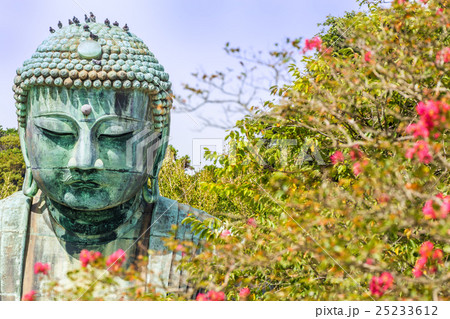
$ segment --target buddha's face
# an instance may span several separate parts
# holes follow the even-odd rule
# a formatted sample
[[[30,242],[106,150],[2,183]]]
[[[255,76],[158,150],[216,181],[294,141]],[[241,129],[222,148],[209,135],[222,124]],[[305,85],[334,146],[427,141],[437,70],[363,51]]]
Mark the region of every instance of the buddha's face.
[[[153,132],[152,123],[148,121],[150,109],[148,96],[141,92],[118,92],[111,90],[94,90],[36,87],[30,91],[28,99],[29,103],[26,133],[26,148],[32,169],[33,177],[40,189],[53,200],[63,205],[80,210],[100,210],[110,208],[128,201],[141,191],[147,180],[146,152],[142,153],[142,148],[136,147],[139,142]]]

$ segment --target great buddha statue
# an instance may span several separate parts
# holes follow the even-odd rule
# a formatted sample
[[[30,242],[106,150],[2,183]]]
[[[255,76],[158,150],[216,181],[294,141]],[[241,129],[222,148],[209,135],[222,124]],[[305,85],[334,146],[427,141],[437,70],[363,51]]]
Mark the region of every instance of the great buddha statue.
[[[39,283],[32,267],[37,262],[50,263],[55,280],[63,278],[68,270],[79,265],[79,254],[82,249],[95,250],[107,255],[121,248],[127,253],[128,264],[149,250],[159,252],[149,256],[147,282],[162,280],[167,287],[185,288],[186,283],[173,262],[182,256],[164,247],[163,238],[168,237],[176,225],[176,239],[198,241],[189,226],[180,223],[188,214],[203,219],[211,217],[204,212],[161,196],[158,189],[158,176],[167,147],[172,99],[169,77],[145,43],[129,31],[127,24],[121,28],[118,23],[111,24],[108,19],[103,23],[96,23],[93,16],[83,24],[75,17],[66,27],[59,24],[56,30],[50,28],[51,35],[38,47],[36,52],[17,71],[13,88],[19,124],[19,132],[26,168],[23,190],[0,201],[0,300],[20,300],[22,295],[31,290],[39,290]]]

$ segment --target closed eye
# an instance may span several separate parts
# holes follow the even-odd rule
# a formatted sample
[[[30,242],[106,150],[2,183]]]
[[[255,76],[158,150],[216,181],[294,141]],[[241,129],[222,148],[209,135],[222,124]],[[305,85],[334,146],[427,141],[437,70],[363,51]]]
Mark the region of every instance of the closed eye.
[[[126,133],[116,134],[112,133],[108,134],[101,134],[100,133],[99,138],[120,138],[131,137],[133,134],[133,132],[124,132]]]
[[[46,135],[53,137],[73,137],[74,135],[73,133],[67,132],[59,132],[46,129],[42,127],[39,127],[40,130]]]

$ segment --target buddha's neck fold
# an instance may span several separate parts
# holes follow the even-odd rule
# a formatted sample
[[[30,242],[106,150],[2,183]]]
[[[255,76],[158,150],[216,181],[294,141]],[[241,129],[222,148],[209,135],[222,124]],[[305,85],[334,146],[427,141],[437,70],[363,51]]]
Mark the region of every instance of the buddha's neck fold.
[[[110,241],[119,238],[135,226],[142,215],[144,205],[141,194],[122,204],[112,208],[99,211],[86,211],[76,210],[60,204],[47,198],[46,203],[49,213],[49,217],[54,230],[57,236],[64,241],[74,243],[98,244]]]

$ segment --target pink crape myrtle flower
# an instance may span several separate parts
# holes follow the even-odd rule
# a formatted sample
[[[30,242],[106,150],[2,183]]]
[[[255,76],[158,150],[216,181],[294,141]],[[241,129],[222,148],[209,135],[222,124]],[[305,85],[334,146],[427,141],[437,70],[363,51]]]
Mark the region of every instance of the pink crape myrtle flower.
[[[358,176],[363,170],[361,166],[361,163],[359,162],[357,162],[353,164],[353,172],[355,176]]]
[[[443,253],[444,252],[440,249],[435,249],[432,256],[433,259],[438,261],[438,263],[442,263]]]
[[[420,269],[414,268],[412,272],[414,277],[417,278],[421,277],[423,274],[423,273]]]
[[[441,216],[441,218],[446,218],[448,214],[450,211],[450,195],[444,195],[441,193],[440,193],[436,196],[442,200],[442,204],[440,208]]]
[[[431,257],[433,249],[434,249],[434,244],[429,241],[427,241],[423,243],[419,249],[419,254],[423,257]]]
[[[421,256],[416,262],[415,266],[412,271],[413,277],[417,278],[421,277],[425,272],[432,274],[436,273],[438,269],[438,265],[443,263],[442,258],[443,260],[443,251],[440,249],[434,249],[434,244],[426,240],[419,249],[419,253]],[[427,268],[427,263],[429,265]]]
[[[205,295],[207,294],[199,293],[196,298],[196,301],[207,301],[209,300],[207,296]]]
[[[406,158],[411,159],[417,154],[418,158],[419,156],[419,161],[425,164],[429,164],[432,160],[433,158],[431,154],[430,153],[429,148],[427,142],[423,140],[419,140],[418,142],[417,140],[413,147],[407,150],[405,156]]]
[[[413,133],[415,138],[421,137],[428,138],[432,130],[441,125],[448,122],[447,117],[448,112],[449,114],[450,106],[443,102],[430,100],[426,102],[419,102],[416,107],[416,110],[420,117],[419,123],[414,123],[408,126],[406,130],[407,133]],[[440,136],[440,133],[435,133],[434,135],[436,138]]]
[[[331,155],[330,158],[331,161],[333,165],[337,165],[336,164],[344,161],[345,159],[343,153],[341,151],[337,151]]]
[[[375,262],[375,260],[371,258],[367,258],[365,262],[365,264],[369,265],[373,265]]]
[[[391,198],[388,194],[384,193],[382,193],[377,199],[379,203],[385,203],[389,202]]]
[[[372,294],[376,296],[380,297],[389,289],[393,286],[394,279],[392,275],[388,272],[384,272],[378,277],[374,276],[371,280],[369,288]]]
[[[433,207],[433,200],[427,200],[425,204],[422,209],[423,214],[427,217],[431,218],[432,219],[436,219],[437,217],[435,211]]]
[[[353,168],[352,169],[355,176],[357,176],[364,171],[364,167],[368,165],[368,161],[369,160],[365,159],[364,160],[356,162],[353,164]]]
[[[41,273],[45,275],[48,275],[48,271],[50,270],[50,265],[46,263],[37,262],[34,266],[34,274],[37,274]]]
[[[206,293],[207,294],[199,293],[196,298],[196,301],[224,301],[225,299],[225,293],[220,291],[218,292],[211,290]]]
[[[423,122],[418,122],[420,123],[414,123],[409,125],[406,130],[407,133],[413,133],[414,137],[417,138],[422,137],[426,138],[429,137],[430,132],[428,128],[425,126]]]
[[[35,301],[35,295],[37,294],[36,291],[32,290],[26,294],[22,297],[22,301]]]
[[[231,232],[230,231],[226,229],[227,230],[223,230],[220,235],[221,238],[225,238],[231,235]]]
[[[372,53],[373,52],[369,51],[365,53],[364,57],[364,61],[368,63],[371,62]]]
[[[89,263],[93,262],[102,256],[103,255],[99,252],[89,251],[85,249],[83,249],[80,253],[80,255],[79,259],[83,268],[86,268]]]
[[[416,107],[416,110],[427,129],[431,130],[438,124],[441,117],[441,102],[430,100],[425,103],[419,102]],[[446,107],[442,104],[442,110],[445,111]]]
[[[246,224],[253,227],[257,227],[257,223],[255,219],[256,218],[251,217],[253,218],[249,218],[246,223],[248,223]]]
[[[243,288],[241,288],[239,292],[239,297],[243,298],[247,298],[250,294],[250,289],[247,287]]]
[[[304,53],[315,48],[319,51],[321,50],[322,46],[322,39],[319,37],[315,37],[312,39],[306,39],[305,42],[305,48],[303,49],[303,53]]]
[[[364,157],[364,153],[359,149],[359,145],[354,145],[356,146],[353,146],[349,153],[352,160],[354,161],[359,159],[363,157]]]
[[[428,261],[428,258],[425,256],[423,256],[419,258],[416,262],[416,267],[419,269],[423,269],[426,265]]]
[[[118,271],[126,259],[126,254],[122,249],[118,249],[118,250],[108,257],[107,262],[106,260],[106,265],[110,267],[113,271]]]
[[[444,48],[436,54],[436,63],[446,63],[450,62],[450,48],[448,47],[446,47]]]
[[[440,203],[438,203],[434,200],[430,200],[426,201],[422,209],[422,211],[426,218],[434,219],[441,218],[446,218],[450,211],[450,195],[444,195],[441,193],[435,196],[440,199],[442,202],[439,212],[435,210],[434,205],[438,205]]]
[[[186,250],[184,246],[180,244],[178,244],[175,249],[177,251],[181,252],[185,252]]]
[[[225,300],[225,296],[224,292],[220,291],[219,292],[213,291],[209,291],[207,294],[208,299],[211,301],[223,301]]]

